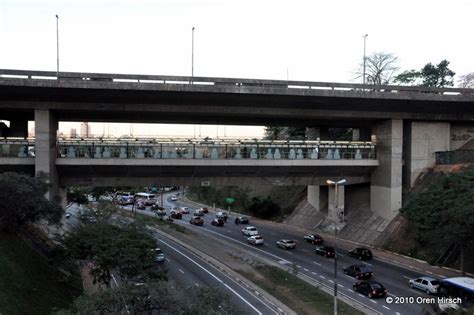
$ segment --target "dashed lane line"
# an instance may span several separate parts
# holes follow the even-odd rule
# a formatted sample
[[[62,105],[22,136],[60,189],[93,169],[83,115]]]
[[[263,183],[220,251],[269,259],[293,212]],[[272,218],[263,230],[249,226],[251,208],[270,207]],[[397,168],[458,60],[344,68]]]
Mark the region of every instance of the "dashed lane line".
[[[390,308],[386,307],[388,306],[382,305],[382,307],[388,310],[390,310]]]

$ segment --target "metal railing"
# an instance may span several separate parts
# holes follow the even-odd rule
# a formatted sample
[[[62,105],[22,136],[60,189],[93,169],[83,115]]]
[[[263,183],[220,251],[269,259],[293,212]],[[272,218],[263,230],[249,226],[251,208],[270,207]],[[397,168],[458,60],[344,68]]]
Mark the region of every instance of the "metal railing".
[[[3,158],[10,157],[8,158],[15,157],[23,158],[30,157],[35,157],[35,144],[34,139],[12,138],[6,138],[0,140],[0,157],[5,157]]]
[[[346,83],[302,81],[270,80],[234,78],[204,77],[174,76],[160,75],[144,75],[122,74],[98,73],[64,72],[60,72],[58,77],[56,72],[50,71],[41,71],[0,69],[0,80],[7,79],[45,80],[61,82],[75,82],[122,83],[150,84],[187,85],[209,86],[252,87],[282,89],[301,89],[326,90],[349,91],[399,93],[414,93],[462,96],[474,97],[474,89],[454,88],[437,88],[417,86],[383,85],[358,84]]]
[[[445,151],[435,152],[436,165],[440,165],[457,164],[466,163],[470,163],[474,162],[474,151],[472,150],[459,150],[455,151]]]

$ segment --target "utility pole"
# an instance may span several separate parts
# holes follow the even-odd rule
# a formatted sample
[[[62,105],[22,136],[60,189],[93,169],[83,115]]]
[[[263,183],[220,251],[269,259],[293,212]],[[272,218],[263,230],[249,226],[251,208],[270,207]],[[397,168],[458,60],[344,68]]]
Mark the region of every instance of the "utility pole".
[[[368,34],[366,34],[362,37],[364,38],[364,42],[363,59],[363,84],[366,84],[366,41]]]
[[[194,70],[194,33],[195,27],[192,27],[192,61],[191,78],[191,84],[193,84]]]

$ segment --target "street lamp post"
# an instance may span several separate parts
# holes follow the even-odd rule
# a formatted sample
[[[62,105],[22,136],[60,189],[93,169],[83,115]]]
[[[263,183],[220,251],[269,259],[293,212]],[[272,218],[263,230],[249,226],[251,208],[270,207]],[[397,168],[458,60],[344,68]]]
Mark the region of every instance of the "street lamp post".
[[[335,254],[334,263],[335,261],[334,268],[334,315],[337,315],[337,294],[338,290],[337,281],[337,269],[338,249],[337,245],[338,235],[337,237],[338,230],[337,223],[340,223],[342,218],[339,214],[338,209],[339,204],[338,201],[338,186],[344,184],[346,181],[346,179],[342,179],[338,181],[333,181],[328,179],[327,181],[326,181],[328,185],[334,185],[335,187],[335,208],[337,216],[339,222],[336,222],[335,230]]]
[[[362,37],[364,38],[364,42],[363,59],[363,84],[367,83],[366,82],[366,39],[368,35],[369,34],[366,34]]]
[[[57,80],[59,80],[59,16],[57,15],[55,15],[56,19],[56,25],[57,49]]]
[[[194,33],[195,27],[192,27],[192,63],[191,76],[192,80],[191,78],[191,84],[193,83],[194,71]]]

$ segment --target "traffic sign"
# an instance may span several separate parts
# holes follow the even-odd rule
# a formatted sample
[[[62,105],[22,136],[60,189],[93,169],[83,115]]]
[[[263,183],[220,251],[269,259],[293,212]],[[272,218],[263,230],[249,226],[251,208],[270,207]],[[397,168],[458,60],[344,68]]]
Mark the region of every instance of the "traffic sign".
[[[235,199],[231,197],[229,197],[225,199],[226,203],[230,204],[234,203]]]

